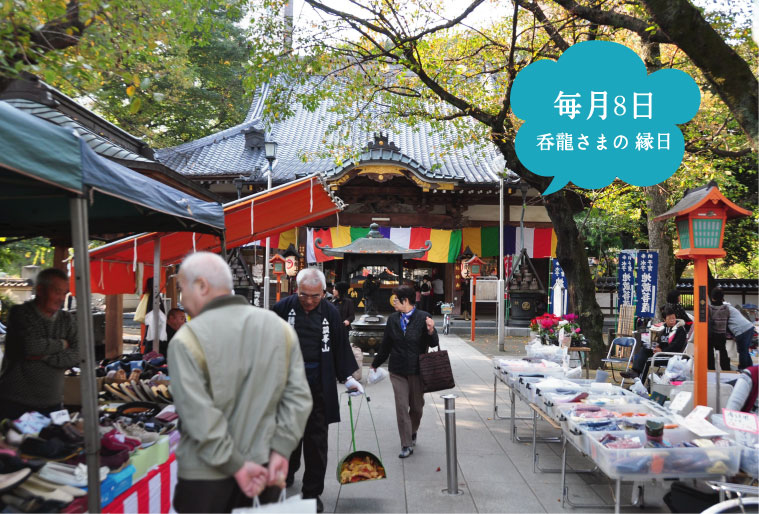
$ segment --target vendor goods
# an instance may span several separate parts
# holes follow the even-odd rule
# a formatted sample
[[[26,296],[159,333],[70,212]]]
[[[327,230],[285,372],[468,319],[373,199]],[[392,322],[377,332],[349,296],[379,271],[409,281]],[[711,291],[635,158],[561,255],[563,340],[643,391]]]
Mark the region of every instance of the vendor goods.
[[[10,473],[0,474],[0,492],[2,492],[13,489],[25,481],[31,474],[31,469],[27,468],[24,468]]]
[[[344,484],[370,480],[386,478],[386,474],[383,466],[375,459],[371,456],[366,454],[362,456],[354,456],[344,461],[340,473],[340,483]]]

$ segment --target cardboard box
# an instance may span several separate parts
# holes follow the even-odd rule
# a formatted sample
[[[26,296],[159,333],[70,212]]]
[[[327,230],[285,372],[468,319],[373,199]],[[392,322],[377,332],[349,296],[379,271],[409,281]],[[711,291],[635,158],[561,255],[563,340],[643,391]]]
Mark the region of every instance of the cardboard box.
[[[82,402],[81,389],[81,376],[64,376],[63,393],[64,396],[63,401],[64,405],[69,406],[81,406]],[[103,391],[103,385],[105,378],[100,377],[96,379],[97,392]]]

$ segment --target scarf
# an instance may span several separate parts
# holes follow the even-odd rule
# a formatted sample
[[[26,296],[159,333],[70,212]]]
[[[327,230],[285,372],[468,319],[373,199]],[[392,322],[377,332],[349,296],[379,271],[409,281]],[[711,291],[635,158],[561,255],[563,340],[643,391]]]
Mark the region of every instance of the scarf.
[[[404,333],[405,334],[407,326],[411,316],[415,310],[416,309],[413,309],[407,313],[401,313],[400,322],[401,327]]]

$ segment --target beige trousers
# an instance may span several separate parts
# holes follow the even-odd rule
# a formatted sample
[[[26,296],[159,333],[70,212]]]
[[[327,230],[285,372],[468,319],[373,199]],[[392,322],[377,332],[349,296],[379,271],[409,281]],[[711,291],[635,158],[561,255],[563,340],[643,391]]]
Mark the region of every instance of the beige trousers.
[[[393,387],[398,428],[402,447],[411,447],[412,443],[412,433],[416,433],[419,427],[423,412],[424,400],[424,394],[420,375],[402,375],[390,373],[390,379]]]

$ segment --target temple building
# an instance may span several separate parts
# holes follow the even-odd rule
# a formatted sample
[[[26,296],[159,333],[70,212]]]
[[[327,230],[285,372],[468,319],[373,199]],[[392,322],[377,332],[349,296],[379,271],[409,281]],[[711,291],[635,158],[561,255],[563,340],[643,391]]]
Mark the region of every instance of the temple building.
[[[383,287],[390,287],[399,281],[420,281],[424,274],[444,280],[444,300],[460,304],[462,282],[457,259],[467,246],[487,263],[486,276],[497,276],[499,247],[499,174],[506,172],[504,250],[506,256],[518,254],[523,243],[544,284],[548,283],[549,257],[555,254],[556,237],[537,191],[527,190],[524,243],[517,229],[522,212],[522,194],[518,188],[518,177],[506,169],[497,148],[489,142],[454,146],[457,135],[452,126],[440,131],[427,124],[412,126],[399,122],[389,132],[377,133],[357,129],[350,132],[350,143],[356,157],[337,163],[322,150],[338,140],[327,129],[339,121],[325,100],[313,113],[298,104],[292,117],[274,123],[266,130],[264,108],[269,89],[264,87],[257,91],[244,123],[183,145],[156,150],[155,160],[228,200],[266,189],[269,167],[264,150],[264,141],[276,141],[278,149],[272,168],[271,181],[276,186],[317,172],[324,178],[331,189],[348,205],[344,211],[290,234],[283,234],[271,245],[283,250],[294,242],[304,264],[321,266],[330,281],[341,276],[341,261],[318,251],[313,242],[317,239],[332,247],[344,246],[367,234],[371,223],[378,223],[384,236],[407,248],[422,248],[428,239],[433,247],[423,258],[404,260],[403,278],[383,282]],[[364,270],[380,275],[383,270]]]

